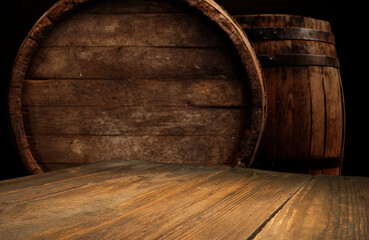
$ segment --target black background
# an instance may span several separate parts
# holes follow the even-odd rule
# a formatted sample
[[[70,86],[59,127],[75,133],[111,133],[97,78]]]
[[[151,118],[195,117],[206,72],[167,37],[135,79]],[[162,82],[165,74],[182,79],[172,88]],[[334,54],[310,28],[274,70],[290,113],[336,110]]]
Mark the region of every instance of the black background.
[[[311,1],[291,0],[260,0],[256,1],[236,0],[218,0],[217,2],[227,10],[231,15],[242,14],[263,14],[274,13],[300,15],[329,21],[332,27],[332,31],[336,39],[336,47],[341,66],[341,73],[345,98],[346,114],[346,132],[345,159],[343,169],[343,175],[360,176],[369,176],[369,172],[366,168],[366,161],[368,161],[367,147],[368,139],[368,126],[366,113],[368,108],[369,96],[367,89],[369,67],[367,63],[369,58],[367,41],[369,32],[367,16],[365,12],[366,6],[354,1],[315,0]],[[13,62],[23,40],[36,21],[54,4],[57,0],[13,0],[2,2],[2,15],[1,28],[3,44],[2,53],[0,96],[0,107],[1,115],[0,129],[1,133],[0,174],[0,180],[23,176],[28,174],[21,161],[11,139],[7,108],[7,87]]]

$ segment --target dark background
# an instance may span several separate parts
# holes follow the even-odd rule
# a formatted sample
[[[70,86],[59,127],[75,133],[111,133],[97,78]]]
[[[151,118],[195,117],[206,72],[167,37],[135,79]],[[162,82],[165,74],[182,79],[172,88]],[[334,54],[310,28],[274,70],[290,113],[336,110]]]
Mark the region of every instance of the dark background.
[[[218,0],[217,2],[225,8],[231,15],[242,14],[260,14],[275,13],[300,15],[325,20],[331,23],[333,33],[336,39],[336,47],[341,66],[341,74],[345,98],[346,114],[346,133],[345,156],[343,168],[343,175],[360,176],[369,176],[369,172],[366,168],[368,135],[367,118],[366,114],[369,96],[366,86],[369,81],[367,74],[369,70],[367,66],[368,52],[368,22],[363,3],[352,1],[315,0],[311,1],[291,0]],[[20,45],[35,22],[54,4],[57,0],[14,0],[2,2],[2,13],[1,30],[3,43],[0,91],[0,129],[1,133],[0,172],[0,180],[23,176],[28,174],[21,161],[11,139],[7,109],[7,87],[12,65]]]

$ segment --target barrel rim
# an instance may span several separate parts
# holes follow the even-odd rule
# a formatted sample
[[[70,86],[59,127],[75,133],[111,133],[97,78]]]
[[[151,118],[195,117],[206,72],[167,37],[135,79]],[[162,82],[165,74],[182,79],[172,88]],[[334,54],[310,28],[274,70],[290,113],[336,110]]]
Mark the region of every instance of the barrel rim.
[[[252,100],[250,104],[255,110],[251,115],[251,123],[246,130],[243,137],[240,150],[232,166],[248,165],[250,167],[255,158],[256,154],[264,128],[266,120],[266,99],[265,86],[262,75],[261,66],[251,44],[242,29],[224,9],[212,0],[179,0],[198,10],[207,17],[218,25],[229,37],[241,59],[246,71],[251,88]],[[57,23],[66,17],[69,13],[94,0],[60,0],[42,15],[31,29],[21,45],[14,62],[9,83],[8,94],[8,105],[11,129],[13,137],[15,141],[21,158],[24,164],[30,173],[35,174],[43,172],[30,150],[25,131],[22,113],[22,103],[21,99],[22,95],[22,81],[25,77],[29,63],[38,47],[38,43],[42,40]],[[253,138],[248,137],[251,133]]]
[[[322,19],[320,19],[312,17],[306,15],[288,14],[279,13],[275,14],[271,13],[263,13],[261,14],[240,14],[232,15],[236,18],[240,18],[255,17],[266,17],[270,16],[283,17],[289,17],[302,18],[308,20],[317,20],[323,22],[329,26],[331,25],[329,21]]]
[[[333,33],[330,31],[326,31],[318,30],[313,28],[293,27],[254,27],[252,28],[244,28],[245,32],[251,41],[259,41],[282,40],[294,40],[317,41],[330,43],[335,45],[335,39]]]

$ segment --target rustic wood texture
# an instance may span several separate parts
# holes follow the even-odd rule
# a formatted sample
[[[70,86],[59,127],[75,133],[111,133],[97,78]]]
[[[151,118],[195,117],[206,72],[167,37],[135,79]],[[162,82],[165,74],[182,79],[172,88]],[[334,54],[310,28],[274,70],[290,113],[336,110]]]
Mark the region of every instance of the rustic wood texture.
[[[170,47],[126,47],[60,47],[44,48],[40,47],[33,58],[29,66],[27,78],[32,80],[53,79],[74,79],[78,78],[87,79],[145,79],[182,78],[186,79],[191,78],[199,79],[204,78],[242,78],[242,72],[237,62],[237,56],[230,54],[229,49],[185,48],[174,49]]]
[[[23,82],[22,95],[22,104],[26,107],[43,107],[52,106],[56,107],[77,106],[99,106],[103,105],[110,106],[169,106],[173,107],[196,106],[203,107],[208,106],[231,107],[233,106],[246,107],[247,101],[247,93],[240,79],[188,79],[184,80],[168,79],[163,80],[154,79],[148,80],[142,79],[138,81],[128,80],[110,80],[96,79],[92,80],[88,79],[72,79],[67,81],[47,80],[26,80]],[[22,91],[18,87],[13,91]],[[52,94],[56,92],[60,93],[57,96]],[[19,105],[15,103],[13,109]]]
[[[93,238],[106,239],[154,239],[158,238],[175,239],[247,239],[255,234],[311,177],[306,175],[270,172],[258,170],[222,167],[207,167],[137,161],[116,160],[88,165],[0,182],[0,239],[89,239]]]
[[[317,175],[317,176],[302,188],[262,230],[254,239],[325,239],[329,240],[344,239],[368,239],[369,226],[368,222],[369,214],[369,178],[359,177]]]
[[[157,13],[149,14],[145,12],[135,14],[131,13],[140,6],[148,5],[143,2],[138,7],[133,7],[125,14],[122,12],[111,12],[116,11],[115,6],[105,13],[100,9],[95,13],[76,13],[69,17],[48,36],[40,45],[44,47],[55,46],[123,46],[130,47],[134,46],[173,47],[177,46],[182,47],[219,47],[224,46],[224,42],[217,38],[211,37],[218,34],[214,28],[208,28],[208,24],[200,19],[191,17],[187,12],[171,14],[167,12],[164,14]],[[175,34],[179,29],[183,29],[185,26],[187,30],[179,34]],[[115,0],[118,6],[126,6],[128,3],[124,5]],[[149,32],[150,38],[146,38]]]
[[[109,160],[118,158],[122,156],[127,156],[133,159],[138,159],[154,161],[173,162],[189,164],[212,165],[219,165],[219,162],[226,158],[233,157],[237,154],[239,143],[242,137],[228,136],[216,136],[212,135],[206,136],[172,136],[168,135],[146,136],[115,136],[89,135],[87,136],[40,136],[34,137],[29,141],[30,149],[32,149],[33,156],[37,158],[40,166],[43,166],[46,171],[51,170],[57,165],[59,169],[64,163],[66,168],[71,164],[82,164]],[[109,149],[109,151],[101,151],[104,149]]]
[[[133,160],[112,160],[3,181],[0,182],[0,239],[8,240],[23,239],[202,239],[300,239],[304,240],[319,239],[367,239],[369,211],[369,178],[362,177],[315,175],[275,172],[252,169],[223,167],[219,166],[207,167]]]
[[[36,173],[93,162],[123,158],[207,165],[239,165],[241,161],[252,162],[256,154],[264,125],[266,103],[262,75],[255,53],[242,30],[225,11],[212,1],[123,0],[89,1],[62,0],[49,10],[34,26],[22,45],[14,65],[9,92],[9,106],[15,138],[23,160],[30,171]]]
[[[260,29],[260,39],[251,40],[258,56],[268,56],[272,58],[280,56],[295,56],[295,62],[277,62],[266,65],[262,65],[265,78],[266,88],[268,95],[268,117],[263,138],[255,167],[285,171],[306,172],[313,174],[331,174],[336,175],[340,174],[343,160],[345,127],[345,119],[344,100],[339,67],[325,64],[319,65],[297,62],[299,57],[320,56],[337,59],[337,55],[333,37],[329,23],[322,20],[305,17],[289,15],[273,15],[263,14],[261,15],[241,15],[235,17],[246,32],[255,29]],[[318,30],[331,38],[317,40],[301,39],[297,36],[279,38],[279,29],[310,30]],[[276,29],[274,33],[270,30],[270,36],[264,36],[263,28],[269,29]]]
[[[25,121],[26,133],[29,135],[45,136],[76,135],[100,135],[109,136],[113,135],[136,136],[162,136],[167,135],[188,136],[205,135],[209,136],[213,135],[234,136],[241,135],[244,130],[244,126],[243,121],[247,123],[247,116],[242,109],[226,108],[211,108],[211,109],[195,107],[130,107],[75,107],[72,109],[69,107],[45,107],[38,109],[25,107],[23,117]],[[187,123],[190,119],[191,124]],[[64,119],[65,115],[69,117]]]

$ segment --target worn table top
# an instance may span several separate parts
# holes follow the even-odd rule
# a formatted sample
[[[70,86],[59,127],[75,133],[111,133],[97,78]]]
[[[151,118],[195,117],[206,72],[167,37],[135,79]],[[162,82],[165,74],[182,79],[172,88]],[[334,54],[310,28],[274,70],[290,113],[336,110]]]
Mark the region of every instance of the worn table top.
[[[369,239],[369,178],[321,175],[313,177],[309,175],[262,171],[258,170],[223,167],[206,167],[159,163],[131,160],[115,160],[4,181],[0,182],[0,239],[188,239]]]

